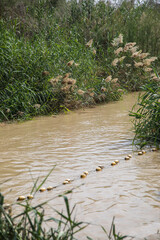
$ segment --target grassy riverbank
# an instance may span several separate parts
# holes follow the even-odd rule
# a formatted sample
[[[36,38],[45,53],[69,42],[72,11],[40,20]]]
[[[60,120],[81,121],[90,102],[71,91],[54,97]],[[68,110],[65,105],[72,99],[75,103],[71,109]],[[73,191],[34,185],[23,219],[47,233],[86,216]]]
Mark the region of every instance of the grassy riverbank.
[[[117,6],[101,1],[96,3],[92,0],[85,0],[77,2],[73,0],[65,2],[64,0],[54,1],[50,0],[24,1],[16,0],[12,1],[2,0],[0,8],[0,122],[8,122],[16,120],[26,120],[38,115],[56,114],[62,111],[98,104],[104,102],[119,100],[124,92],[141,90],[146,91],[139,100],[139,108],[137,112],[132,114],[135,118],[135,139],[139,141],[142,148],[147,143],[160,144],[160,126],[159,122],[160,116],[160,96],[159,73],[157,69],[160,55],[160,13],[158,5],[144,3],[135,7],[132,2],[123,2]],[[51,219],[55,222],[58,222],[57,229],[49,229],[49,232],[45,232],[42,226],[44,219],[43,205],[31,206],[27,201],[24,206],[24,210],[20,216],[13,218],[3,209],[3,196],[0,196],[0,239],[37,239],[73,239],[76,232],[82,230],[84,226],[82,222],[77,222],[72,218],[67,198],[65,200],[68,215],[63,217],[61,213],[58,214],[66,221]],[[124,239],[115,233],[114,225],[112,225],[112,232],[113,236],[109,235],[108,239]]]
[[[95,3],[92,1],[83,1],[78,3],[72,0],[68,2],[62,1],[54,1],[38,0],[33,2],[29,1],[3,1],[1,6],[0,33],[0,60],[1,64],[0,73],[0,121],[25,120],[37,115],[56,114],[61,111],[67,111],[71,109],[93,105],[99,103],[117,100],[127,91],[137,91],[147,82],[153,81],[151,74],[150,66],[155,67],[154,61],[144,64],[144,59],[151,58],[139,53],[141,48],[143,53],[148,52],[152,55],[159,56],[160,51],[159,34],[159,26],[160,14],[157,10],[157,6],[144,4],[135,7],[129,2],[124,2],[118,6],[113,6],[102,1]],[[128,42],[133,44],[125,46]]]

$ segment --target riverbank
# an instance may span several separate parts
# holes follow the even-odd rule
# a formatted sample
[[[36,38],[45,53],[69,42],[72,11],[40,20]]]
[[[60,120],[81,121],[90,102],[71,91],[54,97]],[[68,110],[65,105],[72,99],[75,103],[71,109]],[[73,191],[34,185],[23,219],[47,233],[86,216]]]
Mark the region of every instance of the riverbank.
[[[123,2],[116,7],[102,1],[97,2],[86,0],[77,2],[73,1],[24,1],[16,0],[14,1],[3,1],[0,10],[0,124],[1,154],[0,165],[1,191],[9,203],[15,202],[18,196],[28,195],[37,179],[44,179],[50,170],[56,165],[54,173],[47,179],[45,187],[59,184],[61,188],[56,188],[52,191],[37,192],[32,200],[33,206],[39,206],[36,210],[27,204],[25,219],[19,220],[19,225],[13,223],[12,218],[6,214],[2,206],[2,196],[0,201],[0,239],[11,239],[11,234],[20,239],[26,235],[26,220],[29,225],[28,240],[32,231],[34,238],[46,238],[46,234],[42,226],[46,216],[52,217],[50,209],[46,203],[49,198],[53,198],[51,202],[51,208],[55,205],[61,218],[64,205],[61,199],[52,197],[72,192],[70,185],[75,189],[74,195],[70,194],[71,210],[75,203],[79,207],[77,211],[78,221],[71,220],[68,201],[65,197],[67,217],[63,216],[66,222],[58,221],[58,227],[47,233],[47,237],[66,239],[74,237],[73,226],[79,230],[84,220],[91,224],[79,234],[81,240],[85,235],[93,238],[106,239],[106,233],[98,226],[103,225],[109,234],[112,217],[116,216],[116,234],[113,230],[113,238],[117,240],[120,235],[116,236],[117,232],[133,236],[137,239],[155,232],[158,228],[156,224],[159,220],[159,161],[159,151],[152,152],[146,147],[147,154],[137,155],[133,150],[132,140],[134,136],[130,129],[128,112],[134,104],[129,94],[127,102],[113,102],[122,98],[128,92],[143,90],[145,94],[139,99],[139,110],[131,115],[135,117],[135,125],[136,139],[142,149],[148,144],[159,146],[160,140],[160,127],[159,123],[160,115],[160,82],[158,66],[159,65],[160,47],[159,37],[160,33],[160,12],[156,4],[145,3],[140,5],[133,5],[133,2]],[[68,178],[78,179],[68,185],[61,184]],[[85,171],[89,171],[88,177],[82,179],[78,176]],[[29,120],[37,116],[43,117],[19,124],[13,124],[22,121]],[[106,167],[100,172],[94,171],[98,165]],[[132,158],[128,161],[124,160],[125,155],[132,153]],[[70,228],[65,231],[59,228],[63,223]],[[30,218],[30,209],[34,210],[34,218]],[[111,166],[111,162],[117,160],[120,164]],[[41,204],[45,201],[45,215]],[[55,115],[45,119],[44,115]],[[69,114],[70,110],[80,109]],[[99,105],[106,102],[108,105]],[[92,106],[96,108],[86,108]],[[62,116],[65,112],[69,113]]]
[[[159,43],[156,36],[158,27],[156,27],[155,19],[160,19],[159,12],[155,7],[145,4],[133,7],[130,3],[123,2],[118,6],[112,6],[103,2],[94,3],[91,1],[83,1],[83,3],[75,3],[74,1],[64,2],[60,5],[53,6],[51,2],[45,1],[32,3],[28,2],[21,3],[16,0],[12,7],[8,4],[4,5],[4,12],[1,12],[0,29],[0,39],[1,49],[0,60],[1,64],[0,75],[0,89],[1,93],[0,98],[0,121],[21,121],[30,119],[34,116],[56,114],[62,111],[88,106],[120,99],[124,92],[129,91],[138,91],[146,83],[152,81],[158,81],[158,73],[155,67],[158,62],[156,57],[150,57],[149,53],[158,57],[159,51]],[[147,31],[147,37],[142,39],[142,35],[141,31],[146,31],[146,27],[156,31],[150,36]],[[123,21],[124,16],[122,12],[127,12],[128,16],[127,20]],[[136,32],[129,31],[132,22],[133,27]],[[67,9],[65,16],[63,12],[63,8]],[[114,22],[118,15],[119,21]],[[150,25],[146,25],[149,18]],[[124,21],[126,24],[124,28]]]

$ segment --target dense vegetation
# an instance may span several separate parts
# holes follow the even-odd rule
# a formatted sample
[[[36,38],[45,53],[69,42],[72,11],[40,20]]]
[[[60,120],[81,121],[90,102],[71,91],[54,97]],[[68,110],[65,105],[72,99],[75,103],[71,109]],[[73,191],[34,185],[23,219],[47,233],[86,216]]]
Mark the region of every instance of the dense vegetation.
[[[125,90],[136,91],[145,83],[151,80],[150,71],[140,65],[135,64],[141,61],[138,56],[132,55],[141,49],[144,52],[149,52],[154,55],[159,56],[160,50],[159,32],[160,14],[159,9],[153,5],[145,4],[135,6],[129,2],[124,2],[120,5],[116,6],[100,1],[96,3],[92,0],[85,0],[78,2],[73,0],[65,2],[64,0],[48,0],[26,1],[16,0],[8,1],[1,1],[0,16],[0,60],[1,64],[0,71],[0,121],[4,121],[29,119],[33,116],[45,114],[50,114],[78,107],[87,106],[102,102],[106,102],[119,99]],[[133,44],[126,52],[117,50],[120,46],[124,48],[127,42],[132,42]],[[113,39],[121,39],[121,41],[114,44]],[[135,41],[140,48],[135,46]],[[150,62],[154,67],[154,61]]]
[[[61,111],[67,111],[73,108],[88,106],[98,103],[118,100],[124,92],[144,90],[138,102],[139,109],[131,114],[135,119],[135,141],[142,147],[146,144],[160,144],[160,82],[158,68],[160,53],[160,7],[153,3],[143,3],[135,6],[133,2],[125,1],[118,5],[113,5],[104,1],[84,0],[78,2],[74,0],[67,1],[63,0],[1,0],[0,7],[0,121],[25,120],[37,115],[55,114]],[[33,207],[26,202],[23,213],[17,217],[13,218],[6,212],[3,206],[3,196],[0,196],[0,239],[74,239],[75,232],[83,229],[84,225],[71,219],[71,213],[67,198],[64,197],[68,216],[60,214],[63,220],[49,219],[58,223],[57,229],[50,229],[48,233],[43,230],[44,217],[43,204]],[[117,235],[113,224],[113,236],[109,235],[108,239],[123,239],[124,237]],[[18,218],[19,223],[15,224]],[[33,212],[33,218],[30,217]]]
[[[139,96],[138,103],[138,110],[133,112],[130,115],[134,117],[135,137],[134,141],[135,143],[136,144],[142,148],[146,145],[155,145],[159,148],[160,140],[160,84],[154,83],[149,83],[143,86],[142,90],[145,92]],[[137,104],[135,107],[137,108]]]

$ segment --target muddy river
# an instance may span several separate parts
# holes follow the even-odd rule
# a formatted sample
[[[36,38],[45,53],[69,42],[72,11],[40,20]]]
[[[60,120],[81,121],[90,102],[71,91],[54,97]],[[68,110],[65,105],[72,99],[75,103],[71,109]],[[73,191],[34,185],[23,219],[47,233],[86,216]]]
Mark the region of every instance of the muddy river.
[[[53,198],[46,207],[46,214],[51,215],[51,207],[61,210],[64,206],[63,199],[54,197],[66,190],[74,188],[73,193],[68,195],[71,207],[76,203],[77,204],[75,212],[76,218],[83,221],[92,223],[79,234],[79,239],[86,239],[86,235],[98,239],[107,239],[105,234],[99,225],[103,225],[108,232],[109,230],[113,216],[115,216],[115,222],[117,231],[137,238],[146,236],[155,233],[160,227],[160,151],[153,152],[146,148],[146,154],[138,156],[137,151],[132,144],[132,139],[134,135],[132,129],[131,119],[128,114],[137,98],[137,94],[129,94],[121,101],[98,106],[94,108],[86,109],[82,109],[62,115],[47,117],[42,117],[23,123],[0,126],[0,190],[4,194],[6,203],[14,203],[19,195],[28,195],[38,177],[40,183],[53,167],[56,167],[43,185],[45,187],[50,185],[58,187],[49,192],[37,193],[32,201],[35,204]],[[63,185],[61,184],[66,178],[75,179],[71,184]],[[89,171],[89,175],[84,179],[80,179],[80,175],[85,170]],[[94,171],[98,165],[102,165],[106,168],[99,172]],[[127,154],[132,154],[132,157],[128,162],[123,159]],[[111,166],[111,162],[118,159],[120,163],[115,166]]]

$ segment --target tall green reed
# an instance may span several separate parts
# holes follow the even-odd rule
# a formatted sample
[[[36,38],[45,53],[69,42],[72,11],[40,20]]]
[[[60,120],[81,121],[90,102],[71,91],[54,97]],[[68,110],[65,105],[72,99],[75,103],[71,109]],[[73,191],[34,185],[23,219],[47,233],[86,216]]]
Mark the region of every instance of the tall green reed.
[[[137,41],[144,51],[148,49],[152,52],[159,53],[159,42],[157,38],[159,32],[158,28],[152,28],[152,23],[155,22],[153,16],[156,16],[156,27],[159,17],[159,12],[145,4],[133,7],[129,2],[123,2],[118,7],[101,1],[97,2],[85,0],[78,2],[72,0],[67,2],[61,1],[54,4],[45,0],[30,2],[24,1],[23,4],[16,0],[13,3],[12,8],[6,4],[4,12],[6,13],[0,23],[0,43],[1,47],[0,52],[0,59],[1,63],[0,74],[0,99],[1,103],[0,108],[0,121],[18,119],[27,119],[40,114],[47,114],[56,113],[64,109],[79,105],[83,106],[106,101],[117,100],[121,97],[122,93],[120,93],[122,87],[131,90],[138,90],[144,82],[143,80],[139,81],[139,69],[134,68],[135,72],[132,76],[131,81],[127,81],[130,77],[127,72],[127,69],[121,67],[126,61],[127,57],[118,69],[113,67],[111,63],[115,57],[112,44],[112,39],[122,33],[124,36],[124,41]],[[62,79],[66,73],[71,73],[71,78],[76,79],[75,91],[64,92],[61,85]],[[122,86],[104,83],[109,74],[119,78]],[[50,85],[50,80],[60,75],[62,76],[61,81],[56,86]],[[84,45],[91,39],[94,39],[92,46],[88,48]],[[74,60],[74,64],[69,67],[67,64],[70,60]],[[8,18],[7,9],[14,13]],[[149,17],[150,16],[150,25],[145,24]],[[79,94],[78,89],[83,90],[84,94]],[[155,43],[151,45],[153,38],[155,39]],[[42,74],[47,71],[49,75]]]
[[[122,33],[125,37],[125,41],[128,42],[135,41],[143,51],[149,52],[153,55],[157,55],[160,53],[159,32],[159,27],[160,17],[159,8],[157,5],[146,2],[140,3],[142,4],[133,5],[132,1],[121,1],[116,5],[100,1],[96,2],[93,0],[84,0],[78,2],[74,0],[66,1],[62,0],[56,1],[38,0],[34,1],[23,1],[23,3],[20,0],[8,1],[2,4],[4,9],[3,13],[5,18],[11,17],[11,19],[15,19],[19,18],[19,21],[16,27],[18,35],[24,35],[32,38],[33,36],[41,31],[43,32],[52,26],[53,22],[55,22],[64,27],[68,33],[77,30],[79,41],[83,42],[93,38],[96,43],[96,47],[101,48],[108,53],[107,49],[110,45],[111,41],[117,34]]]
[[[66,30],[55,23],[46,31],[45,29],[33,39],[28,40],[22,36],[19,39],[16,32],[17,30],[15,24],[10,28],[6,28],[5,22],[2,19],[0,26],[2,34],[0,38],[1,47],[0,58],[2,65],[0,72],[0,88],[1,92],[0,97],[1,102],[0,109],[0,121],[18,119],[29,119],[30,117],[42,114],[55,113],[66,107],[65,100],[68,98],[75,100],[85,101],[87,104],[94,103],[94,100],[90,93],[86,93],[85,97],[79,97],[76,90],[74,91],[65,92],[62,88],[63,79],[68,72],[72,77],[76,79],[76,84],[75,88],[80,88],[86,91],[86,89],[94,88],[96,92],[91,94],[97,96],[96,101],[100,102],[109,99],[109,95],[104,96],[99,98],[98,95],[101,95],[102,78],[97,75],[99,67],[95,55],[93,47],[88,48],[77,39],[77,33],[70,33],[70,37],[66,38]],[[50,85],[50,80],[58,76],[61,76],[61,81],[56,86]],[[113,95],[110,99],[119,99],[120,94],[113,90],[111,95]],[[68,64],[69,60],[74,61],[74,64],[70,65]]]
[[[155,145],[159,146],[160,142],[160,88],[159,79],[157,76],[158,82],[153,82],[145,85],[142,89],[143,93],[139,96],[138,102],[134,107],[131,113],[130,112],[130,116],[134,117],[133,124],[134,122],[134,128],[135,134],[134,143],[141,147],[145,146],[146,145]],[[138,110],[134,110],[137,109],[138,107]]]

